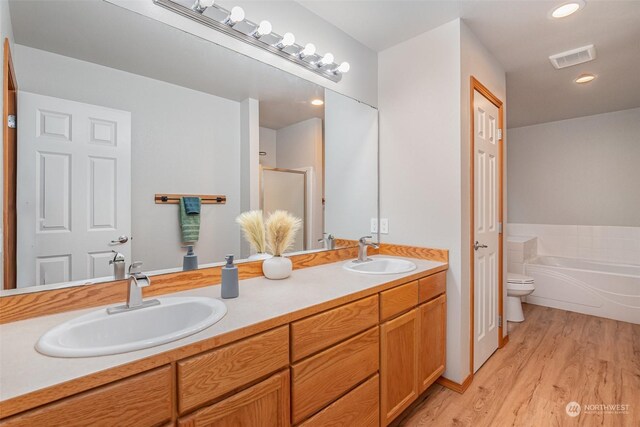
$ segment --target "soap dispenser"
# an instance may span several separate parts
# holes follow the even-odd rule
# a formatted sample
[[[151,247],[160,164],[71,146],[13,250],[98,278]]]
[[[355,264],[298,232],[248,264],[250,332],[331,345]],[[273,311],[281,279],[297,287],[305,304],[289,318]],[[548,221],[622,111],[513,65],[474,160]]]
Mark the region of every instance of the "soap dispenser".
[[[183,271],[194,270],[198,269],[198,260],[197,255],[194,254],[193,249],[193,245],[182,246],[187,249],[187,253],[183,259]]]
[[[233,264],[234,255],[229,255],[225,256],[226,264],[222,269],[221,296],[225,299],[235,298],[239,296],[238,268]]]

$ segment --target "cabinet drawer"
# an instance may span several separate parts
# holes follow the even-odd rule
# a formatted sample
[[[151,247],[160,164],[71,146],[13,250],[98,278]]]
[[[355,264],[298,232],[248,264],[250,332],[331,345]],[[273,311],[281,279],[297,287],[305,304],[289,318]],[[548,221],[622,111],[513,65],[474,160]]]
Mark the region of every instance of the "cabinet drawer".
[[[222,401],[199,410],[178,420],[178,427],[198,427],[205,426],[228,427],[244,426],[259,427],[289,427],[289,383],[289,371],[286,370],[267,379]]]
[[[317,414],[300,425],[302,427],[311,427],[340,426],[348,427],[352,426],[365,427],[377,427],[379,424],[379,375],[376,375],[365,382]]]
[[[231,391],[287,366],[289,362],[289,340],[288,325],[269,331],[203,354],[178,362],[178,399],[180,414],[200,405],[206,403]]]
[[[291,341],[292,361],[296,361],[324,349],[360,332],[372,327],[378,323],[378,297],[375,295],[310,317],[291,324]]]
[[[170,421],[172,416],[172,382],[171,369],[168,365],[160,368],[112,383],[62,400],[15,416],[2,421],[2,426],[63,426],[67,427],[78,426],[154,426]]]
[[[419,280],[419,302],[422,303],[427,301],[441,294],[446,292],[446,271],[440,272]]]
[[[377,326],[361,334],[292,366],[292,406],[293,422],[298,423],[335,400],[356,385],[377,371],[379,366],[379,344],[378,328]]]
[[[397,315],[414,307],[418,304],[418,281],[414,281],[380,293],[380,320],[383,321]]]

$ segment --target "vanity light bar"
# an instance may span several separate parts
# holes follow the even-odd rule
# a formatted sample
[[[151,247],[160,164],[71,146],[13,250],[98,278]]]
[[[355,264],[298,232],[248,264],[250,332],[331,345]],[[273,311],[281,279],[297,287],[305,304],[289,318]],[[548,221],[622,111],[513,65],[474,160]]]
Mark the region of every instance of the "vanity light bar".
[[[153,0],[155,4],[208,27],[277,55],[332,81],[339,82],[343,74],[349,71],[350,67],[349,62],[335,63],[333,55],[329,53],[322,55],[317,54],[314,45],[309,43],[304,46],[296,43],[293,34],[287,33],[282,36],[271,31],[271,24],[267,21],[261,21],[259,25],[244,18],[244,10],[237,6],[230,11],[214,4],[214,0],[195,0],[193,6],[189,8],[172,0]],[[223,21],[218,21],[203,14],[207,8],[214,8],[227,16]],[[250,32],[246,33],[237,29],[239,23],[247,24],[254,29]],[[266,35],[279,41],[272,44],[265,41]]]

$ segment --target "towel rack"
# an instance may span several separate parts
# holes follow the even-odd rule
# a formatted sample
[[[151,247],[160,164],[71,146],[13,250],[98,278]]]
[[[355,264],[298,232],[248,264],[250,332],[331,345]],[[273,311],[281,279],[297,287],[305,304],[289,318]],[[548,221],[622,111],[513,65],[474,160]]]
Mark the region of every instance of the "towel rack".
[[[154,199],[156,204],[179,204],[180,198],[183,197],[199,197],[202,204],[226,204],[226,195],[210,195],[188,194],[156,194]]]

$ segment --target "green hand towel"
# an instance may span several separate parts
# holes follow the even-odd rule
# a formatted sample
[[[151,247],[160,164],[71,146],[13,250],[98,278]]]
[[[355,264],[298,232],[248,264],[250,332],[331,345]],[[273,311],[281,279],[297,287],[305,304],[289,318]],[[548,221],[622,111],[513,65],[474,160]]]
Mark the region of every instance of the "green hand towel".
[[[180,223],[182,234],[182,241],[190,243],[197,242],[199,238],[200,222],[200,214],[187,215],[185,206],[185,202],[184,198],[180,198]]]

